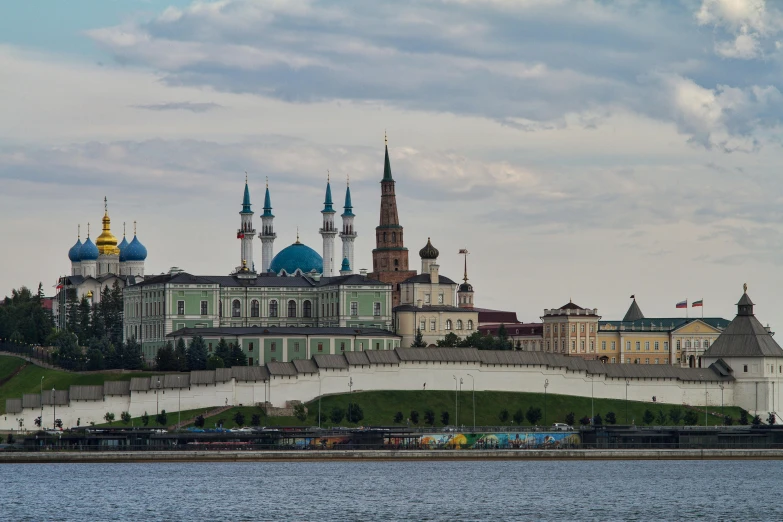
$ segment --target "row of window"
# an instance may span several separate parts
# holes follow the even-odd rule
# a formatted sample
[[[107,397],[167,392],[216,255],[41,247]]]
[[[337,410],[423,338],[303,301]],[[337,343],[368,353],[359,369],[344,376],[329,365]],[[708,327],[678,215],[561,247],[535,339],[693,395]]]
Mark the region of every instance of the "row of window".
[[[558,334],[559,330],[562,333],[567,333],[567,326],[569,326],[565,324],[561,325],[556,324],[552,325],[546,325],[546,334],[550,334],[550,326],[553,326],[553,330],[554,334]],[[580,323],[579,325],[580,333],[586,333],[586,323]],[[571,333],[576,333],[577,324],[573,322],[570,326]],[[595,328],[595,324],[589,324],[589,332],[594,334]]]
[[[445,330],[449,331],[454,329],[454,324],[451,319],[447,319],[445,323]],[[430,319],[430,330],[434,332],[437,328],[437,323],[435,319]],[[456,320],[456,330],[463,330],[463,320]],[[420,330],[425,332],[426,328],[426,320],[422,319],[420,322]],[[474,324],[472,320],[467,320],[467,330],[474,330]]]
[[[289,300],[287,304],[287,317],[292,318],[298,317],[298,306],[295,300]],[[236,299],[232,301],[231,310],[231,317],[242,317],[242,306],[240,300]],[[305,300],[302,304],[302,318],[312,318],[312,304],[310,300]],[[279,308],[278,301],[273,299],[269,301],[269,317],[279,317]],[[260,304],[258,300],[252,299],[250,306],[250,317],[260,317]],[[186,314],[185,301],[177,301],[177,314],[182,316]],[[208,301],[202,300],[200,303],[200,311],[201,315],[208,315]],[[381,302],[373,302],[373,315],[377,317],[381,315]],[[350,302],[350,312],[351,316],[358,316],[358,302]],[[326,313],[329,311],[328,306],[322,303],[322,316],[326,316]],[[222,304],[222,300],[219,304],[219,316],[223,317]],[[335,303],[331,303],[331,313],[335,316]]]

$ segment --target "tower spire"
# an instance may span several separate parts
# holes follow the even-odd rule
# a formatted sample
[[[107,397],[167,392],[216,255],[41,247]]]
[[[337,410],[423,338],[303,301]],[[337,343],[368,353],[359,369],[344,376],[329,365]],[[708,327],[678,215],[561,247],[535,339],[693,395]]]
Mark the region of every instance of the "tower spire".
[[[245,181],[242,208],[240,215],[240,227],[237,231],[237,238],[241,240],[240,249],[240,265],[236,268],[236,272],[246,274],[255,272],[253,257],[253,241],[256,232],[252,222],[253,213],[251,209],[251,205],[247,171],[245,171]]]
[[[259,234],[262,244],[262,250],[261,273],[268,272],[270,266],[273,258],[273,244],[276,237],[273,226],[274,217],[272,210],[268,176],[266,176],[265,183],[265,193],[263,211],[261,215],[261,224],[262,228]]]
[[[322,213],[322,226],[319,231],[323,240],[323,250],[322,254],[323,262],[323,275],[329,277],[335,275],[334,244],[334,240],[338,232],[334,225],[334,212],[330,181],[330,173],[327,169],[327,182],[324,206]]]
[[[385,147],[384,172],[382,182],[394,181],[392,175],[390,164],[388,149],[388,141],[385,133],[384,137]]]
[[[342,261],[340,275],[348,275],[353,273],[354,265],[354,241],[357,235],[354,229],[354,216],[350,191],[350,179],[348,175],[346,178],[346,190],[344,207],[344,211],[341,216],[342,220],[342,229],[340,233],[340,237],[342,241]]]
[[[80,240],[80,224],[77,224],[77,239]]]

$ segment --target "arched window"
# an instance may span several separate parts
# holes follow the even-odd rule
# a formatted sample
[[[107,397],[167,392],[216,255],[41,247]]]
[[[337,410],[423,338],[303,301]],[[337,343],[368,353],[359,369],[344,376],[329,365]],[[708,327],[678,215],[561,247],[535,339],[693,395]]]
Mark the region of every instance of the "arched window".
[[[452,330],[452,321],[449,319],[447,319],[445,325],[445,330]]]
[[[385,232],[383,232],[383,242],[385,243],[387,240],[387,233]]]
[[[219,301],[219,317],[222,317],[223,315],[223,310],[222,301],[223,300]]]
[[[709,346],[709,341],[705,339],[703,342],[703,346],[704,348],[708,348]]]
[[[396,242],[396,232],[392,232],[392,242]]]
[[[277,300],[270,300],[269,305],[269,317],[278,317],[278,304]]]
[[[305,300],[303,304],[303,317],[308,318],[312,317],[312,306],[311,301],[307,300]]]
[[[467,330],[472,330],[474,329],[474,325],[472,320],[468,320],[467,323]]]
[[[235,299],[232,303],[232,317],[240,317],[241,315],[241,305],[239,300]]]
[[[691,346],[691,342],[690,340],[686,340],[685,343],[685,348],[690,348]]]
[[[463,328],[463,324],[462,320],[457,320],[456,325],[456,329],[458,330],[462,330]]]
[[[251,317],[259,317],[260,315],[260,308],[259,301],[255,299],[251,301]]]
[[[289,300],[288,303],[288,316],[289,318],[293,318],[297,316],[297,306],[295,301],[293,300]]]

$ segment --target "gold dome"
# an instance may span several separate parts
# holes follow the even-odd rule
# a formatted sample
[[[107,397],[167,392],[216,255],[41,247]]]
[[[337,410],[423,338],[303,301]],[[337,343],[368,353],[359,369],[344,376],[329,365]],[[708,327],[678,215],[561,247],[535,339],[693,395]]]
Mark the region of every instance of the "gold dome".
[[[104,197],[105,209],[105,214],[102,220],[103,229],[102,232],[96,241],[96,245],[101,255],[119,255],[119,249],[117,246],[118,242],[116,237],[111,233],[110,226],[111,221],[108,214],[107,201]]]

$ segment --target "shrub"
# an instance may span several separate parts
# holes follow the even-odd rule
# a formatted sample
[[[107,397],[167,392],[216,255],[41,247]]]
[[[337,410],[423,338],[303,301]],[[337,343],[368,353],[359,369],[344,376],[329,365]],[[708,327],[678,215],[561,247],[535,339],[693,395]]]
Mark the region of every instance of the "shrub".
[[[656,419],[657,419],[658,425],[662,426],[666,425],[667,420],[667,416],[666,415],[661,408],[660,410],[659,408]]]
[[[349,422],[356,423],[362,421],[364,417],[362,409],[359,404],[354,403],[350,403],[346,414],[346,418]]]
[[[644,423],[648,425],[653,423],[652,422],[656,419],[653,413],[648,409],[646,409],[643,415],[642,419]]]
[[[433,410],[430,409],[426,409],[424,413],[424,419],[425,423],[431,426],[434,425],[435,421],[435,414]]]
[[[395,422],[393,423],[401,423],[403,419],[403,415],[401,411],[399,411],[395,413],[393,421]]]
[[[331,409],[330,418],[333,424],[339,424],[343,419],[345,415],[345,411],[341,408],[336,406]]]
[[[596,414],[593,420],[594,425],[598,426],[602,425],[603,421],[602,417],[601,417],[600,413],[598,414]]]
[[[261,422],[261,418],[260,414],[256,413],[254,413],[251,417],[251,425],[255,427],[256,427],[260,426]]]
[[[115,419],[115,414],[110,412],[108,412],[104,415],[104,419],[110,426]]]
[[[157,424],[161,426],[165,426],[167,423],[167,415],[166,410],[161,410],[159,414],[157,414],[155,419]]]
[[[590,417],[588,416],[583,416],[579,421],[582,426],[586,426],[590,424]]]
[[[198,428],[203,428],[205,424],[205,419],[203,415],[199,415],[195,418],[194,423],[194,425]]]
[[[245,418],[244,414],[240,411],[238,411],[234,414],[233,419],[236,425],[242,427],[245,423]]]
[[[520,407],[513,415],[513,419],[515,423],[519,425],[523,424],[525,417],[525,415],[522,409]]]
[[[499,414],[499,420],[504,424],[508,422],[509,416],[509,411],[506,409],[502,409]]]
[[[531,406],[527,411],[526,416],[527,419],[531,425],[535,425],[542,417],[542,412],[540,408],[535,407]]]
[[[669,413],[669,417],[674,425],[679,425],[679,423],[682,418],[682,409],[679,407],[674,407],[670,409]]]
[[[575,416],[574,412],[569,412],[565,417],[565,423],[569,425],[573,425],[575,420]]]
[[[35,426],[40,427],[42,426],[42,420],[41,416],[38,416],[34,421]]]
[[[759,415],[755,415],[752,420],[752,425],[757,426],[761,425],[762,423],[762,421]]]
[[[141,418],[142,424],[146,427],[149,423],[150,418],[147,412],[145,411]]]
[[[121,413],[121,419],[122,423],[126,425],[131,422],[131,416],[129,412],[125,411]]]
[[[419,412],[413,409],[410,413],[410,419],[413,424],[418,424],[419,418]]]
[[[767,424],[772,425],[774,425],[776,421],[776,417],[774,413],[770,412],[768,415],[767,422]]]
[[[616,416],[615,412],[611,411],[606,414],[606,420],[607,424],[612,424],[612,425],[616,424]]]
[[[449,424],[450,417],[450,413],[447,411],[442,411],[441,416],[441,422],[444,426]]]
[[[698,424],[698,415],[695,411],[688,409],[685,413],[683,417],[684,424],[693,426]]]
[[[730,426],[733,425],[734,420],[733,420],[732,416],[728,415],[724,417],[724,425]]]
[[[742,409],[739,421],[740,426],[741,425],[747,425],[749,424],[748,413],[747,411],[743,410]]]
[[[295,417],[299,420],[303,422],[307,419],[307,412],[305,406],[301,403],[295,404],[293,409]]]

